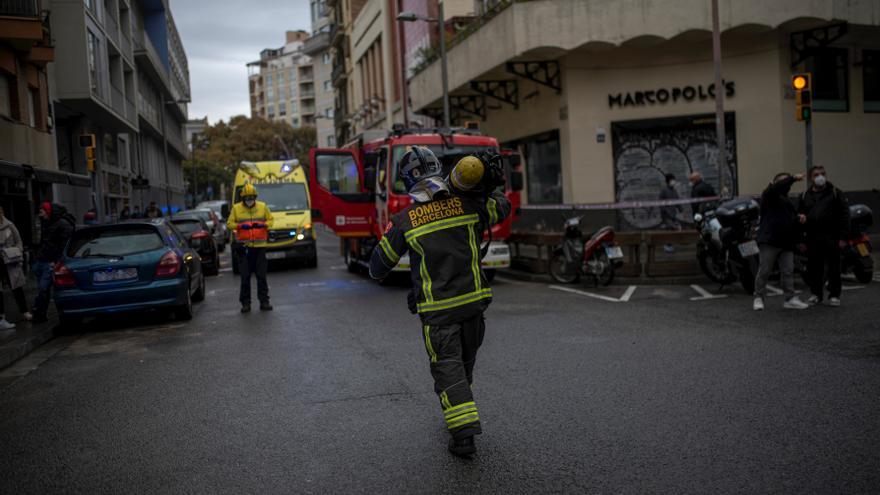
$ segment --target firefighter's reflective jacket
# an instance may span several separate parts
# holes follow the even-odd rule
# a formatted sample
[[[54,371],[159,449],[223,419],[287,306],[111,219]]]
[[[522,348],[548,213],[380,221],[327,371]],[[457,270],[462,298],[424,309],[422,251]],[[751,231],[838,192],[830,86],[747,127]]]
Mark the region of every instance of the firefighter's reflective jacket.
[[[404,253],[409,252],[417,312],[425,324],[440,325],[473,317],[484,311],[491,301],[492,291],[481,268],[480,247],[485,229],[504,220],[510,212],[510,203],[503,194],[496,192],[489,196],[472,196],[454,195],[424,203],[414,203],[393,217],[371,258],[370,273],[373,278],[381,279],[388,275]]]
[[[235,203],[231,211],[227,220],[227,225],[228,229],[234,232],[236,241],[247,247],[266,247],[268,243],[268,231],[272,228],[273,218],[271,212],[265,203],[257,200],[252,208],[248,208],[243,202]]]

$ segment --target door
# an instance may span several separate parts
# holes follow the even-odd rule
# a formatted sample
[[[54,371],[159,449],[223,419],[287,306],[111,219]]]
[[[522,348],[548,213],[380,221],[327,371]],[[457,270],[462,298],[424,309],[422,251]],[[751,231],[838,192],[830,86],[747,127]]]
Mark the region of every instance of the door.
[[[310,166],[309,183],[313,212],[313,220],[323,223],[332,229],[340,237],[369,237],[375,209],[373,194],[365,187],[363,166],[352,150],[344,149],[314,148],[310,150]]]

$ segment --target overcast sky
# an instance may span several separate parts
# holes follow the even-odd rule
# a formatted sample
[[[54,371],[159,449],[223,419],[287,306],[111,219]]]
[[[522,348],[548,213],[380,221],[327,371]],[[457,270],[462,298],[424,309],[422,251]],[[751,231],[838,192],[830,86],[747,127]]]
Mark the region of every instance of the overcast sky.
[[[193,103],[189,107],[189,115],[191,119],[207,116],[212,124],[220,119],[227,120],[233,115],[250,114],[246,63],[259,59],[259,52],[264,48],[284,46],[286,30],[310,30],[309,1],[303,0],[171,0],[172,12],[188,58]]]

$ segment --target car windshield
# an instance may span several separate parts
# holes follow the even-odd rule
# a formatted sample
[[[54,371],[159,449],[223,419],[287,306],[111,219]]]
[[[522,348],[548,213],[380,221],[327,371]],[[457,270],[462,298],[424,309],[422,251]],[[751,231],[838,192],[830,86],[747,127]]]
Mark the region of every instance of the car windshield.
[[[123,256],[160,249],[165,246],[162,238],[155,227],[143,225],[131,225],[120,224],[101,228],[79,230],[74,233],[67,250],[67,256],[77,258],[115,256]]]
[[[452,148],[447,148],[441,145],[421,145],[428,148],[436,155],[443,165],[443,177],[447,176],[457,161],[464,156],[473,154],[480,151],[491,150],[497,152],[498,148],[491,146],[455,146]],[[400,159],[410,146],[395,146],[393,149],[391,169],[392,173],[392,192],[399,194],[404,194],[407,192],[404,184],[398,175],[398,163]]]
[[[300,183],[274,183],[272,184],[257,184],[258,200],[265,202],[270,211],[280,211],[301,210],[308,209],[308,198],[304,184]],[[236,202],[241,201],[239,196],[240,188],[236,189]]]
[[[222,207],[225,202],[219,201],[212,201],[210,202],[203,202],[198,204],[197,207],[199,209],[209,209],[213,211],[218,217],[221,216],[222,211]]]
[[[202,230],[202,226],[201,222],[197,219],[185,219],[183,220],[175,220],[172,222],[177,229],[185,236],[188,237],[197,231]]]

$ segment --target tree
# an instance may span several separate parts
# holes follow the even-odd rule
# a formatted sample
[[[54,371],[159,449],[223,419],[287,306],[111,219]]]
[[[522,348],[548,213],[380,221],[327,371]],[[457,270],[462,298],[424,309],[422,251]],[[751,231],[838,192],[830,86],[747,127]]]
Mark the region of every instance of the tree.
[[[197,177],[198,195],[201,198],[209,185],[218,195],[222,185],[231,186],[235,172],[242,161],[263,161],[295,158],[304,166],[308,166],[308,154],[310,148],[316,146],[316,131],[314,127],[294,128],[285,122],[270,122],[259,117],[234,116],[227,122],[221,121],[207,128],[196,138],[195,155],[195,172],[197,176],[193,175],[193,159],[189,157],[184,162],[185,176],[190,185]],[[292,155],[288,158],[287,151]]]

